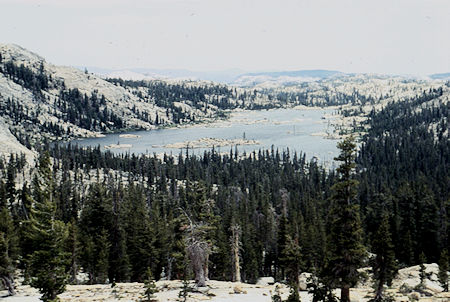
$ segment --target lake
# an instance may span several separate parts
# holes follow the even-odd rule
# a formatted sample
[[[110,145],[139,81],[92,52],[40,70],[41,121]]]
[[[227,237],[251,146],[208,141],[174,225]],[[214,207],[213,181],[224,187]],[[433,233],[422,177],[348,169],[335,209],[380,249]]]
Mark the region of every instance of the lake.
[[[166,146],[188,141],[194,141],[204,138],[210,138],[232,140],[243,139],[256,141],[260,144],[244,145],[238,145],[237,148],[240,153],[244,151],[248,153],[255,150],[277,148],[281,151],[289,148],[290,151],[302,152],[306,153],[307,158],[318,157],[321,162],[331,162],[337,154],[336,140],[327,139],[317,134],[332,130],[328,120],[324,118],[324,114],[331,114],[333,110],[323,109],[274,109],[258,111],[239,111],[232,114],[229,120],[206,124],[200,124],[186,127],[170,128],[147,131],[134,131],[117,134],[108,134],[104,137],[83,139],[71,141],[81,146],[100,146],[105,151],[107,146],[116,145],[122,147],[109,149],[115,153],[129,152],[139,154],[157,154],[164,153],[178,155],[183,149]],[[229,152],[234,146],[214,147],[219,152]],[[189,153],[199,154],[210,148],[189,149]]]

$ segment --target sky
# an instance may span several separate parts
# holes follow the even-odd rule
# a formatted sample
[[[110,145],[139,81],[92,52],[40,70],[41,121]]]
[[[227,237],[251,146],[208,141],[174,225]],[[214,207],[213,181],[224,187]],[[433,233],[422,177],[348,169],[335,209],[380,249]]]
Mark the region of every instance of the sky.
[[[213,71],[237,69],[249,72],[318,69],[338,70],[344,72],[424,75],[435,73],[450,72],[450,0],[272,0],[83,0],[0,0],[0,43],[15,43],[41,55],[49,62],[60,65],[79,66],[91,66],[114,69],[141,68],[170,69],[186,69],[196,71]]]

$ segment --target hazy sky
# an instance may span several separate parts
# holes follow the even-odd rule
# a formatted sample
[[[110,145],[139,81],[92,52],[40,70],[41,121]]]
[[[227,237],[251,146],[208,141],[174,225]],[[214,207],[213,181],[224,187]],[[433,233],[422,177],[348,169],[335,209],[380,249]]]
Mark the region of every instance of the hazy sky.
[[[273,0],[148,0],[144,1],[116,0],[0,0],[0,43],[16,43],[43,56],[51,63],[76,66],[92,66],[108,68],[177,68],[201,71],[232,69],[236,68],[248,71],[315,69],[332,69],[347,72],[361,72],[419,74],[450,72],[450,0],[299,0],[295,1]]]

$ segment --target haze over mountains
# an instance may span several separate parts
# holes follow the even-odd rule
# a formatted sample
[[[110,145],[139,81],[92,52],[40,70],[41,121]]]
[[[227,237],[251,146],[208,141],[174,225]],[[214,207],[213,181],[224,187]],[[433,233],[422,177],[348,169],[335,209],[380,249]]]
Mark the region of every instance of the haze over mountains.
[[[231,85],[246,86],[250,86],[260,84],[266,82],[276,82],[281,85],[298,82],[308,82],[326,79],[334,77],[356,75],[356,73],[347,73],[335,70],[313,69],[305,70],[273,71],[247,72],[242,70],[236,69],[217,71],[194,71],[182,69],[162,69],[140,68],[118,69],[113,69],[94,67],[84,67],[78,66],[77,68],[83,70],[87,69],[88,71],[99,75],[103,77],[116,78],[120,78],[128,80],[175,79],[212,81]],[[410,78],[445,80],[450,79],[450,73],[438,73],[425,76],[403,75],[391,75]]]

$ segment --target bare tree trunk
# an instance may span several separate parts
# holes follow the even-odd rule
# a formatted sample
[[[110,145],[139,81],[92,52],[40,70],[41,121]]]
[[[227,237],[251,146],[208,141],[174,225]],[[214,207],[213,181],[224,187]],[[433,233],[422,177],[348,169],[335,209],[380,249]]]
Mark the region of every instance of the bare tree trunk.
[[[231,238],[232,261],[232,281],[235,282],[241,282],[240,265],[240,258],[239,254],[240,250],[240,242],[239,237],[240,233],[240,229],[239,225],[233,225],[231,228],[232,235]]]
[[[376,295],[374,300],[377,301],[382,301],[383,295],[383,289],[384,281],[382,280],[380,280],[377,287],[376,291]]]
[[[206,285],[206,281],[204,273],[204,269],[201,268],[196,270],[196,282],[198,287],[205,287]]]
[[[76,261],[73,257],[72,261],[71,270],[71,282],[75,284],[79,284],[77,277],[78,271],[78,266]]]
[[[11,297],[12,296],[16,294],[12,277],[10,276],[2,276],[1,279],[5,287],[8,291],[8,293]]]
[[[350,287],[348,286],[343,286],[341,289],[341,300],[339,301],[344,302],[350,302]]]
[[[206,281],[207,280],[209,280],[209,253],[206,253],[204,268],[204,273]]]
[[[174,261],[173,257],[168,257],[167,262],[168,260],[167,271],[167,280],[172,280],[172,271],[173,259]]]
[[[202,287],[206,286],[205,271],[205,264],[206,256],[208,253],[207,247],[207,243],[203,242],[194,241],[189,245],[187,249],[189,258],[190,258],[192,266],[195,276],[195,280],[198,287]]]

